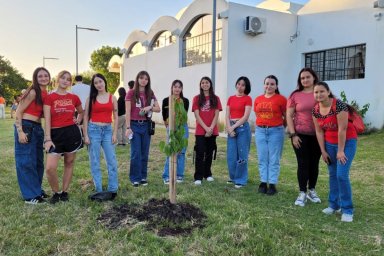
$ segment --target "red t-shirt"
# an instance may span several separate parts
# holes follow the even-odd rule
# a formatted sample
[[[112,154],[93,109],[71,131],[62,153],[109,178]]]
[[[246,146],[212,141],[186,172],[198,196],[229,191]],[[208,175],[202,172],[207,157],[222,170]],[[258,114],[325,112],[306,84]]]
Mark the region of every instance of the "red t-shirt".
[[[229,97],[227,102],[227,106],[229,106],[230,114],[230,119],[239,119],[243,117],[245,112],[245,107],[247,106],[251,106],[252,108],[252,101],[251,97],[247,95],[239,96],[234,95]]]
[[[35,100],[33,100],[28,106],[25,110],[24,113],[26,113],[34,116],[40,118],[43,116],[43,105],[39,105],[35,103]],[[48,94],[46,90],[42,90],[41,93],[42,101],[44,105],[45,98],[46,98]]]
[[[206,101],[204,105],[205,106],[200,107],[199,104],[199,95],[198,95],[193,98],[192,112],[199,110],[199,115],[202,120],[207,126],[211,125],[215,115],[215,111],[217,110],[222,111],[222,106],[219,97],[216,96],[217,100],[217,108],[215,109],[211,108],[210,105],[209,96],[206,96]],[[205,135],[205,131],[203,127],[196,121],[196,126],[195,135]],[[218,135],[218,126],[216,125],[213,131],[213,135]]]
[[[134,90],[129,90],[125,98],[125,101],[130,101],[131,103],[131,114],[130,119],[133,120],[147,120],[147,117],[145,116],[141,116],[139,115],[140,109],[144,107],[149,106],[149,104],[147,104],[147,99],[144,91],[142,92],[140,92],[139,96],[140,100],[136,102],[134,92],[136,91]],[[152,100],[154,101],[151,103],[153,106],[153,102],[156,101],[156,98],[154,94],[153,95]]]
[[[279,126],[283,125],[283,115],[285,114],[286,110],[287,101],[285,97],[279,94],[274,94],[272,97],[268,98],[263,95],[257,97],[254,102],[254,111],[256,115],[256,126]]]
[[[289,97],[287,103],[287,108],[294,108],[295,112],[293,121],[294,121],[295,132],[301,134],[312,135],[316,135],[314,124],[312,118],[312,110],[316,103],[313,93],[305,93],[301,91],[296,92]]]
[[[53,92],[47,96],[44,101],[44,105],[50,106],[51,120],[51,128],[59,128],[69,126],[75,124],[74,119],[75,108],[81,105],[81,102],[78,96],[70,93],[66,93],[65,95],[61,95],[55,92]]]
[[[320,112],[319,107],[315,106],[312,111],[312,115],[316,118],[319,125],[324,131],[324,138],[326,142],[333,144],[338,144],[338,132],[337,115],[342,111],[348,112],[348,108],[347,105],[337,98],[336,103],[336,112],[332,106],[328,114],[323,116]],[[353,123],[348,121],[348,124],[346,134],[346,139],[353,139],[357,138],[357,135],[355,127],[354,128]]]
[[[113,102],[111,93],[110,95],[109,93],[109,99],[107,103],[98,103],[97,98],[93,104],[92,102],[92,111],[90,120],[94,122],[107,123],[112,123],[112,122]]]

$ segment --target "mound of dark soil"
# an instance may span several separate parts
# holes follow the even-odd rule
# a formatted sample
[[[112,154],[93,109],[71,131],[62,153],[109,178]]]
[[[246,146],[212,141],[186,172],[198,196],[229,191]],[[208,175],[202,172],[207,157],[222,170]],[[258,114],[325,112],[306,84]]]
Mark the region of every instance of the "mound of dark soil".
[[[203,228],[205,224],[206,215],[198,208],[188,203],[171,204],[169,200],[163,199],[151,199],[143,205],[133,204],[129,205],[125,204],[119,206],[115,206],[100,215],[97,219],[99,223],[110,229],[125,228],[131,228],[139,224],[144,224],[147,229],[155,232],[160,236],[167,236],[186,235],[190,234],[193,229],[198,228]]]

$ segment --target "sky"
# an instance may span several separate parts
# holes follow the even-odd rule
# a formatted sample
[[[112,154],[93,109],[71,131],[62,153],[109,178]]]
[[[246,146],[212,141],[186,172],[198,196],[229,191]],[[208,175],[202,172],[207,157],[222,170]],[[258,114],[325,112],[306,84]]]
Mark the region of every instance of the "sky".
[[[75,74],[76,66],[76,25],[83,27],[98,28],[99,32],[78,29],[79,73],[90,70],[89,63],[91,53],[105,45],[122,48],[129,34],[136,29],[148,32],[152,24],[161,16],[174,16],[183,8],[189,5],[194,0],[64,0],[0,0],[0,55],[5,57],[27,79],[31,80],[33,71],[37,67],[43,65],[43,58],[58,58],[58,60],[45,59],[45,66],[53,77],[62,70],[67,70]],[[264,1],[260,0],[230,0],[234,2],[254,6]],[[304,4],[309,0],[291,0],[291,2]]]

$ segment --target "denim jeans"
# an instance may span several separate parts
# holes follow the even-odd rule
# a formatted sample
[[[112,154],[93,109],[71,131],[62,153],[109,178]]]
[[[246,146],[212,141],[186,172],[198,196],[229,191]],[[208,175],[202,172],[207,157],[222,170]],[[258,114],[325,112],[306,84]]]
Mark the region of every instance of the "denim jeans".
[[[237,184],[246,185],[248,178],[248,159],[250,147],[251,135],[250,127],[248,122],[245,122],[244,124],[234,130],[237,136],[234,137],[228,136],[227,141],[227,162],[229,174],[229,178],[233,183]]]
[[[25,133],[29,133],[30,135],[28,143],[24,144],[19,143],[17,129],[14,129],[15,145],[15,161],[18,181],[22,196],[25,200],[32,199],[42,194],[42,183],[44,172],[44,157],[43,148],[44,132],[40,124],[38,123],[26,120],[22,120],[22,126]]]
[[[280,172],[280,161],[282,153],[284,141],[284,127],[282,126],[263,128],[256,126],[255,137],[256,146],[257,150],[259,171],[260,177],[260,181],[271,184],[277,184]]]
[[[104,157],[107,164],[108,176],[108,191],[112,192],[116,192],[118,189],[118,173],[117,162],[115,154],[115,145],[112,144],[112,133],[113,135],[112,125],[107,125],[103,126],[92,123],[88,123],[88,135],[90,140],[89,151],[89,156],[91,171],[96,191],[101,192],[103,191],[102,186],[102,174],[100,164],[100,154],[101,148],[103,149]]]
[[[177,177],[183,178],[184,177],[185,163],[185,159],[186,147],[178,154],[177,155]],[[167,157],[165,164],[163,173],[162,178],[165,179],[169,179],[169,157]],[[187,124],[184,124],[184,130],[185,130],[184,134],[184,138],[187,138],[187,140],[189,136],[189,132],[188,125]],[[168,139],[169,131],[167,128],[167,141]]]
[[[350,139],[345,142],[344,152],[346,156],[347,160],[346,164],[341,164],[336,158],[337,153],[338,149],[338,145],[325,142],[325,146],[326,150],[330,157],[332,163],[328,166],[329,178],[329,207],[336,210],[341,208],[342,213],[349,214],[353,214],[352,192],[349,175],[350,168],[356,152],[357,146],[357,139]]]
[[[147,179],[147,170],[149,154],[150,142],[150,136],[148,131],[149,127],[149,122],[135,122],[131,121],[130,125],[133,133],[133,136],[131,140],[131,150],[130,169],[129,176],[131,182],[139,182]]]

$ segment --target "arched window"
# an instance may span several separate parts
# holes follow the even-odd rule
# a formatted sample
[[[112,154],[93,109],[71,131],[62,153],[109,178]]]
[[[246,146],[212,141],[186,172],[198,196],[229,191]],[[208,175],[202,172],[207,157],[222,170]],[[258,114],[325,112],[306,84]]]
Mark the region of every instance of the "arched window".
[[[183,56],[182,63],[183,67],[188,66],[204,63],[211,62],[212,56],[211,49],[212,51],[212,15],[205,15],[192,24],[189,30],[185,34],[183,38]],[[216,25],[216,59],[217,61],[221,60],[222,56],[222,24],[221,20],[217,20]]]
[[[165,31],[161,33],[154,42],[151,47],[152,50],[156,50],[160,48],[168,46],[175,43],[176,41],[176,37],[172,35],[170,31]]]
[[[127,53],[127,58],[133,57],[139,55],[144,54],[146,51],[145,46],[144,48],[140,42],[136,42],[132,48],[131,48],[130,52]]]

